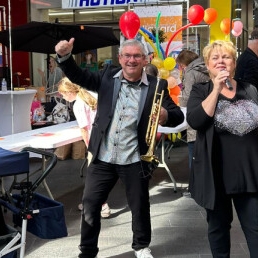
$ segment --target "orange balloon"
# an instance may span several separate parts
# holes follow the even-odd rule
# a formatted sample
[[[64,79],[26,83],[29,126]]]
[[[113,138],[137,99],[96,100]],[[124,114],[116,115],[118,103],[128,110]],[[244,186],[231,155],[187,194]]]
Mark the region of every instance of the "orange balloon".
[[[204,16],[203,20],[208,24],[212,24],[217,18],[217,14],[218,16],[216,9],[212,8],[207,8],[204,12]]]
[[[179,100],[178,96],[174,95],[171,95],[173,96],[170,96],[176,105],[179,105]]]
[[[177,86],[177,81],[173,76],[169,76],[167,79],[168,83],[168,88],[170,89],[171,88],[175,88],[173,87]]]
[[[220,26],[220,28],[223,33],[227,35],[230,33],[230,26],[231,22],[229,18],[225,18],[221,21]]]
[[[178,85],[174,87],[169,89],[169,93],[171,95],[169,96],[174,95],[178,96],[180,93],[180,88]]]

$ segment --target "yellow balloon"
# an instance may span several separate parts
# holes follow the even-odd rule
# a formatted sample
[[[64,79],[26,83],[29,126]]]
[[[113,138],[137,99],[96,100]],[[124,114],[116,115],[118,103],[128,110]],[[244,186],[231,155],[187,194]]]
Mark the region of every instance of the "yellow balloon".
[[[174,69],[175,65],[176,67],[176,62],[174,58],[172,57],[167,57],[164,61],[164,67],[165,69],[170,70]]]
[[[155,57],[151,60],[151,64],[155,65],[158,69],[159,69],[163,67],[163,60],[162,59],[158,57]]]
[[[167,79],[169,76],[169,71],[168,70],[164,68],[160,68],[159,70],[159,74],[160,78],[165,79]]]

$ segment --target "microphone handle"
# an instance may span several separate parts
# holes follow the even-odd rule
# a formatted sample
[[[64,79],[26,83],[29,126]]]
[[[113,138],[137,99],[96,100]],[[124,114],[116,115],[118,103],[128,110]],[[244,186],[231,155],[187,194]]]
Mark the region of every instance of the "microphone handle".
[[[233,90],[233,87],[229,79],[227,78],[225,81],[225,83],[227,87],[229,90]]]

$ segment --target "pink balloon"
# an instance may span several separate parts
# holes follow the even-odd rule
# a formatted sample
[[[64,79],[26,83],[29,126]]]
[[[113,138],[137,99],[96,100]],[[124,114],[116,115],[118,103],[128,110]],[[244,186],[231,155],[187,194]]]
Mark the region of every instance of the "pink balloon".
[[[241,35],[242,31],[242,30],[239,32],[234,31],[236,30],[232,30],[231,32],[233,36],[237,37]]]
[[[241,32],[242,32],[243,27],[243,23],[240,21],[234,21],[233,26],[233,30],[238,33]]]

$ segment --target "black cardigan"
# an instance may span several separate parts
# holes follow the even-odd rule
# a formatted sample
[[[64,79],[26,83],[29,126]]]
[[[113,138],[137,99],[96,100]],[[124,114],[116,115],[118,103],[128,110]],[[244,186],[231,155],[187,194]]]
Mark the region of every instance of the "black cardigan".
[[[212,154],[214,127],[214,118],[207,115],[202,106],[202,102],[209,95],[213,88],[213,83],[211,81],[203,83],[194,84],[187,105],[187,116],[186,118],[188,123],[193,129],[197,130],[197,135],[194,150],[189,183],[189,191],[196,202],[201,206],[208,209],[214,209],[216,193],[215,189],[212,162]],[[257,104],[258,100],[258,95],[255,86],[245,82],[239,81],[238,80],[237,85],[240,89],[243,99],[253,99]]]
[[[105,134],[108,128],[114,113],[114,107],[116,102],[116,98],[113,99],[114,88],[115,80],[114,75],[121,69],[110,65],[105,66],[103,70],[96,72],[91,72],[87,70],[84,70],[77,66],[77,65],[72,57],[71,57],[59,65],[67,77],[73,82],[87,89],[98,93],[98,104],[96,117],[93,124],[89,146],[88,150],[92,153],[93,157],[92,161],[94,162],[97,158],[102,138]],[[147,75],[149,83],[145,99],[140,99],[144,104],[142,112],[139,117],[138,128],[138,138],[140,154],[146,154],[148,147],[145,141],[145,137],[148,125],[149,117],[151,111],[157,80],[155,77]],[[162,105],[168,112],[168,120],[166,126],[174,127],[183,122],[184,118],[183,112],[181,110],[173,101],[170,97],[167,88],[167,81],[161,79],[159,85],[159,89],[164,91],[164,95]]]

